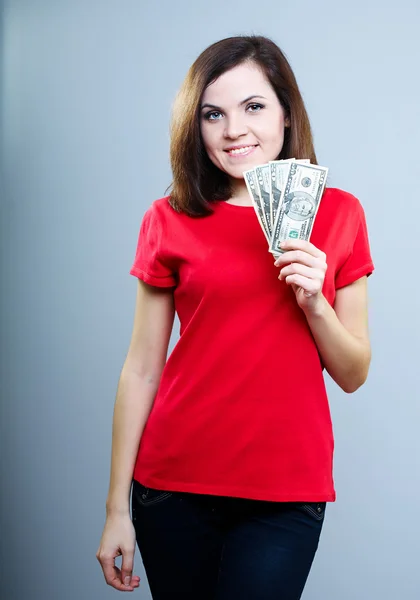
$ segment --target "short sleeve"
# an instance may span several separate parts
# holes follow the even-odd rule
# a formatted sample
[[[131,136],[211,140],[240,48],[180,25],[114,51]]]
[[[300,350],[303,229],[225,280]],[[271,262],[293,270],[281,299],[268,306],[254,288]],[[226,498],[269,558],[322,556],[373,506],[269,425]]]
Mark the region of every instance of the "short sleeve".
[[[134,261],[130,271],[130,274],[139,278],[146,283],[154,286],[163,287],[173,287],[177,285],[175,274],[170,268],[167,260],[162,256],[163,237],[165,229],[162,224],[161,219],[156,208],[153,204],[145,213],[142,220],[139,233],[136,252]]]
[[[338,289],[347,286],[363,276],[370,276],[374,270],[374,265],[372,260],[365,214],[362,206],[358,203],[358,216],[354,230],[355,234],[353,238],[350,242],[349,253],[344,262],[338,270],[335,277],[335,288]]]

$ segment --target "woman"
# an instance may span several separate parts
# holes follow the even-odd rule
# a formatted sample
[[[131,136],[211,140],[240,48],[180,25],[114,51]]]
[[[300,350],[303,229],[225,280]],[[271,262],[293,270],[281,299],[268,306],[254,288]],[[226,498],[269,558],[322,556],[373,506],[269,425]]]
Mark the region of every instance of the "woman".
[[[132,339],[120,379],[115,408],[110,487],[107,500],[107,519],[97,555],[108,584],[122,591],[134,591],[140,579],[132,574],[136,538],[154,599],[235,600],[296,600],[301,597],[318,545],[327,502],[336,500],[332,473],[333,433],[323,375],[323,367],[347,394],[356,391],[366,380],[371,357],[367,321],[367,277],[373,271],[364,213],[359,201],[348,192],[327,187],[319,208],[310,242],[289,239],[284,245],[285,252],[274,263],[245,186],[243,172],[267,161],[292,157],[316,162],[309,120],[293,72],[279,48],[265,37],[228,37],[206,49],[193,64],[175,102],[171,134],[171,160],[174,179],[170,196],[155,201],[143,217],[132,274],[139,279]],[[166,362],[175,309],[180,319],[180,339]],[[122,554],[121,571],[114,565],[114,558]],[[128,509],[132,482],[132,521]]]

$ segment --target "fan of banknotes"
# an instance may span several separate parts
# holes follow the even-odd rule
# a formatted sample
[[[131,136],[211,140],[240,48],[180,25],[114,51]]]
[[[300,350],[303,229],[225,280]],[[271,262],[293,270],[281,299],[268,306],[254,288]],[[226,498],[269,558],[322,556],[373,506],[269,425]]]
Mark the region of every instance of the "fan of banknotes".
[[[328,168],[311,164],[309,159],[289,159],[270,162],[256,167],[243,173],[246,184],[258,219],[269,245],[269,252],[278,257],[283,251],[280,247],[280,243],[288,238],[309,240],[315,219],[327,180]]]

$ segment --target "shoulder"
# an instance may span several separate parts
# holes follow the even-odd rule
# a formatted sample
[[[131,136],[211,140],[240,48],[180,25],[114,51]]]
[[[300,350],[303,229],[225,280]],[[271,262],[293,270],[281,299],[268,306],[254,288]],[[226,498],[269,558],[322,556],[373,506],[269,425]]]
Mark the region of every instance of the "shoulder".
[[[363,207],[359,199],[353,194],[342,189],[329,187],[325,189],[324,193],[322,197],[318,212],[320,221],[326,226],[330,227],[333,223],[338,227],[350,233],[353,230],[357,231],[359,225],[365,221],[365,215]]]
[[[173,210],[168,201],[170,196],[165,197],[156,199],[147,207],[142,218],[144,226],[161,229],[162,224],[167,223],[168,219],[174,211]]]
[[[357,197],[353,194],[340,188],[328,187],[324,191],[314,225],[313,233],[311,237],[316,245],[328,247],[328,252],[337,254],[341,251],[345,254],[349,252],[352,247],[361,225],[365,223],[364,211],[361,203]]]
[[[161,244],[171,244],[173,241],[181,238],[185,229],[185,223],[187,216],[182,213],[178,213],[170,204],[170,196],[164,196],[153,201],[144,213],[143,221],[148,229],[153,232],[159,239]]]
[[[150,215],[157,216],[165,215],[169,210],[173,210],[169,203],[169,195],[161,198],[156,199],[151,203],[147,209],[147,211]]]
[[[151,205],[151,209],[152,207],[156,210],[162,210],[164,211],[169,209],[173,210],[169,203],[170,196],[165,196],[154,200]]]
[[[358,214],[363,210],[360,200],[356,196],[349,192],[339,188],[327,187],[324,192],[321,203],[321,207],[323,204],[327,209],[343,212]]]
[[[176,212],[170,203],[170,196],[165,196],[161,198],[155,199],[146,211],[149,217],[160,222],[164,222],[171,221],[180,217],[180,213]]]

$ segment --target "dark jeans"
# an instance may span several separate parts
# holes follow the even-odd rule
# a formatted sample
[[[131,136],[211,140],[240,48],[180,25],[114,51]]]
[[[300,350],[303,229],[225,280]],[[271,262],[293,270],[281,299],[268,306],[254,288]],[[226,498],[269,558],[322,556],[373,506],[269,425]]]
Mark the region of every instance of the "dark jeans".
[[[327,503],[274,502],[180,492],[168,492],[148,488],[133,480],[132,499],[132,516],[137,542],[154,600],[298,600],[301,596],[317,549]]]

